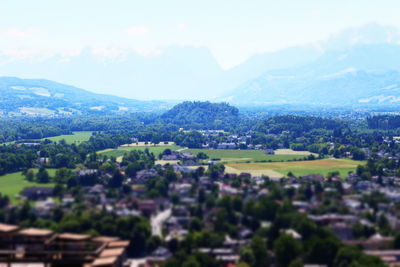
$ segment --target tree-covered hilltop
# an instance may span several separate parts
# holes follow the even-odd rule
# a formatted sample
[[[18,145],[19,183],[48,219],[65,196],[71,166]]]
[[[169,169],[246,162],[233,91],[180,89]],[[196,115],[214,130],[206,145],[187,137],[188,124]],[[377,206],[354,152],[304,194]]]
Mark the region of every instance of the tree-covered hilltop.
[[[396,129],[400,127],[400,116],[398,115],[377,115],[375,116],[371,116],[367,118],[368,127],[372,129],[376,129],[389,130]]]
[[[256,125],[256,129],[260,131],[276,134],[283,133],[281,132],[286,131],[293,132],[299,135],[309,131],[318,129],[329,130],[331,131],[340,129],[348,126],[348,122],[335,119],[308,116],[286,115],[279,115],[273,117],[267,118],[260,122]]]
[[[161,117],[165,122],[174,124],[182,126],[187,126],[189,125],[194,128],[202,127],[206,126],[208,128],[212,129],[213,127],[216,129],[223,126],[236,121],[236,123],[239,118],[239,110],[235,107],[231,106],[226,103],[217,103],[194,101],[195,102],[186,101],[182,103],[175,106],[171,109],[163,114]]]

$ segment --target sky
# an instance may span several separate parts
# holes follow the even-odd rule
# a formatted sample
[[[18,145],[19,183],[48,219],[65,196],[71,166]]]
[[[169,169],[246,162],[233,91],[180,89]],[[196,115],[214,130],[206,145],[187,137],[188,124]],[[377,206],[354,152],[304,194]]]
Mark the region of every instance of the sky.
[[[292,46],[310,43],[325,39],[331,35],[344,29],[374,23],[399,27],[398,11],[400,6],[398,0],[367,1],[363,0],[272,0],[203,0],[199,1],[185,0],[106,0],[0,0],[0,49],[3,53],[17,58],[55,53],[70,55],[78,54],[84,47],[90,47],[98,54],[111,57],[119,54],[123,49],[132,49],[143,56],[158,54],[163,47],[175,45],[207,47],[223,68],[228,69],[241,63],[254,54],[281,49]]]

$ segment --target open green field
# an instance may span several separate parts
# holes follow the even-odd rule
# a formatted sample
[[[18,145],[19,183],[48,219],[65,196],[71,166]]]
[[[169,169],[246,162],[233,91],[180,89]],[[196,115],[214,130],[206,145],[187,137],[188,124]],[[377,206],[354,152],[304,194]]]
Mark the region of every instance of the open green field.
[[[85,141],[88,141],[92,135],[92,132],[90,131],[80,131],[76,132],[72,132],[74,133],[71,135],[62,135],[53,137],[43,138],[39,140],[43,140],[47,139],[50,140],[54,142],[58,142],[59,141],[64,140],[69,144],[76,143],[78,144]]]
[[[311,154],[315,155],[313,156],[318,156],[318,154],[307,151],[297,151],[290,149],[278,149],[276,150],[275,151],[275,155],[300,155],[307,156]]]
[[[207,154],[211,158],[217,158],[221,159],[221,162],[227,162],[225,163],[234,162],[259,161],[273,161],[273,162],[294,160],[298,159],[302,159],[311,153],[301,154],[292,153],[290,154],[279,154],[269,155],[265,154],[263,150],[237,150],[215,149],[187,149],[183,152],[189,152],[196,156],[200,152]]]
[[[116,149],[107,149],[100,151],[96,152],[99,154],[106,155],[110,157],[120,157],[122,156],[129,151],[138,150],[144,151],[147,148],[152,153],[156,156],[157,156],[162,153],[165,149],[170,149],[174,151],[182,148],[182,147],[175,145],[169,145],[167,146],[121,146]]]
[[[265,175],[278,178],[287,175],[287,173],[291,171],[296,176],[302,176],[310,174],[320,174],[325,176],[329,173],[335,171],[339,171],[341,177],[346,177],[349,171],[355,171],[357,166],[366,163],[362,161],[355,161],[347,159],[337,159],[329,158],[331,159],[326,159],[310,161],[279,162],[257,163],[230,163],[226,164],[226,172],[231,173],[238,173],[245,172],[250,173],[255,176]]]
[[[26,181],[24,176],[23,176],[21,172],[14,172],[16,173],[5,174],[7,175],[0,176],[0,193],[1,193],[8,196],[9,197],[11,201],[15,203],[17,200],[17,196],[25,187],[38,186],[51,187],[55,185],[53,184],[39,184],[34,182],[30,182]],[[50,176],[54,176],[56,171],[55,169],[47,169],[47,172],[48,170]],[[34,170],[37,171],[37,169]]]

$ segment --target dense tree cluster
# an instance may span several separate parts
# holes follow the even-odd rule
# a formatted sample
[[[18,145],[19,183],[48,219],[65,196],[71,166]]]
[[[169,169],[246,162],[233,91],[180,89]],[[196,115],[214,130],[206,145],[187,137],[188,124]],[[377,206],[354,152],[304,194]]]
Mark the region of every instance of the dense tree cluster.
[[[371,116],[367,118],[368,127],[372,129],[376,129],[389,130],[400,128],[400,116],[398,115],[378,115],[374,116]]]
[[[297,136],[302,136],[306,132],[317,129],[332,130],[336,130],[347,126],[348,125],[344,122],[337,120],[318,117],[305,116],[287,115],[279,115],[281,116],[276,116],[266,119],[258,124],[257,127],[259,131],[268,133],[279,134],[285,131],[294,133]]]
[[[209,126],[206,128],[223,129],[228,127],[230,128],[229,124],[237,124],[239,120],[239,111],[237,108],[233,107],[226,103],[195,102],[191,102],[187,101],[177,105],[170,110],[164,113],[160,118],[166,123],[170,123],[175,124],[181,127],[185,127],[197,129],[204,129],[206,124]]]

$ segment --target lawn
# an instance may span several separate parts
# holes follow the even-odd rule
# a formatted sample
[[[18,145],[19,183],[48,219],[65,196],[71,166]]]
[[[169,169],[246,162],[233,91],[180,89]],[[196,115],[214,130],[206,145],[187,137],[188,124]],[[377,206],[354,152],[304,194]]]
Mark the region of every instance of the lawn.
[[[11,201],[15,203],[17,200],[16,196],[26,187],[37,186],[51,187],[55,185],[53,184],[39,184],[34,182],[30,182],[26,181],[24,176],[23,176],[21,172],[14,172],[16,173],[5,174],[7,175],[0,176],[0,193],[7,195],[9,197]],[[54,176],[56,170],[54,169],[47,169],[49,173],[50,176]],[[37,169],[34,170],[37,171]]]
[[[90,131],[80,131],[76,132],[72,132],[74,133],[70,135],[63,135],[51,137],[44,138],[40,139],[43,140],[48,139],[54,142],[58,142],[59,141],[64,140],[69,144],[76,143],[78,144],[85,141],[88,141],[92,135],[92,132]]]
[[[279,162],[257,163],[230,163],[226,165],[226,172],[238,173],[243,172],[247,172],[253,175],[267,175],[273,177],[283,177],[290,171],[297,176],[302,176],[310,174],[317,174],[326,175],[331,172],[335,171],[339,171],[341,177],[345,177],[349,171],[354,171],[358,165],[366,163],[361,161],[355,161],[347,159],[326,159],[310,161]]]
[[[302,159],[310,153],[297,154],[293,153],[283,154],[281,153],[273,155],[269,155],[265,154],[263,150],[236,150],[214,149],[188,149],[183,152],[189,152],[195,155],[200,152],[207,154],[211,158],[217,158],[221,159],[221,162],[227,162],[225,163],[234,162],[259,161],[273,161],[273,162],[294,160],[298,159]]]
[[[175,145],[169,145],[167,146],[164,145],[160,146],[121,146],[116,149],[108,149],[100,151],[97,152],[97,153],[111,157],[120,157],[124,155],[126,153],[133,150],[139,150],[143,151],[147,149],[156,156],[157,156],[162,153],[165,149],[170,149],[174,151],[182,148],[182,147]]]

